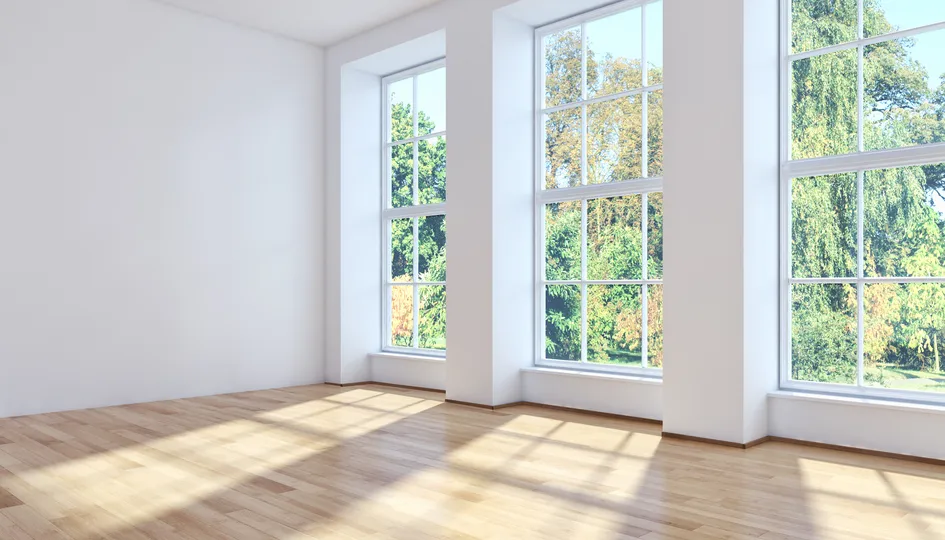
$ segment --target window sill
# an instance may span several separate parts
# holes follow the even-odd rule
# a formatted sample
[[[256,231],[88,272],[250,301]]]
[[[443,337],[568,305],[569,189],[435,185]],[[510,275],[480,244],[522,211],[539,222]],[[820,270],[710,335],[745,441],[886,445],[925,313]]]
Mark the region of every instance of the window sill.
[[[534,373],[569,377],[616,381],[623,382],[630,382],[638,384],[662,385],[662,379],[658,378],[644,377],[636,375],[623,375],[619,374],[572,370],[557,368],[535,366],[521,369],[523,373]]]
[[[816,402],[860,407],[875,408],[900,411],[911,411],[924,413],[945,415],[945,405],[939,404],[913,402],[881,399],[877,398],[816,393],[793,390],[778,390],[768,394],[769,398],[799,401]]]
[[[369,356],[373,359],[387,359],[404,360],[420,362],[440,363],[444,363],[446,360],[445,356],[419,355],[390,352],[379,352],[377,353],[370,353]]]

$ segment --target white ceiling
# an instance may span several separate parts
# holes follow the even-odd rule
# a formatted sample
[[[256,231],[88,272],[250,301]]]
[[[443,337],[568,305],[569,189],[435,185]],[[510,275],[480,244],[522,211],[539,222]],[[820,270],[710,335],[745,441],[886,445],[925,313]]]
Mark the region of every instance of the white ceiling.
[[[439,1],[435,0],[160,0],[186,9],[245,26],[324,46],[330,45]]]

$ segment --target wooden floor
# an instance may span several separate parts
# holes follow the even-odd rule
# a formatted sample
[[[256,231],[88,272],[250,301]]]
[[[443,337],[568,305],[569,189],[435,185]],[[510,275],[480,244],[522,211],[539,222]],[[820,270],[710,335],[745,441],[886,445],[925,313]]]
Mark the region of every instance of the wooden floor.
[[[259,539],[398,538],[416,540],[436,538],[687,539],[945,539],[945,467],[776,443],[745,450],[660,438],[657,425],[523,406],[494,411],[443,403],[440,394],[372,386],[348,388],[314,386],[0,420],[0,540],[94,539]]]

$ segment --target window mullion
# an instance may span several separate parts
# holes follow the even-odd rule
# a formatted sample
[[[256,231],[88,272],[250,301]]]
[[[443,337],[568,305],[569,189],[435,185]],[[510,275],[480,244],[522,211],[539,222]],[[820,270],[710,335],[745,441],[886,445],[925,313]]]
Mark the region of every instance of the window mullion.
[[[587,241],[587,199],[581,199],[581,281],[580,291],[581,297],[581,363],[587,363],[588,333],[587,292]],[[588,124],[587,103],[582,103],[581,107],[581,186],[588,185]],[[581,95],[582,102],[587,100],[588,95],[587,90],[588,71],[587,58],[587,23],[581,23],[581,54],[582,58],[581,71],[582,86]]]
[[[865,262],[864,243],[864,171],[858,171],[857,176],[857,386],[864,386],[864,318],[865,314],[864,297],[865,284],[863,280],[865,274],[864,267]]]
[[[419,218],[412,218],[413,230],[413,268],[412,272],[413,290],[413,332],[412,341],[413,347],[418,347],[419,343],[418,338],[419,316],[419,296],[418,292],[419,272]]]
[[[649,280],[648,271],[648,194],[645,193],[641,195],[641,213],[642,217],[641,222],[641,267],[643,280]],[[641,366],[645,368],[648,366],[648,286],[644,283],[641,288],[641,307],[642,311],[641,322]]]
[[[586,23],[581,23],[581,35],[582,59],[581,74],[582,80],[581,97],[582,101],[586,100],[588,96],[587,93],[587,82],[588,78],[587,67],[588,69],[587,60],[587,32]]]
[[[649,177],[648,162],[648,101],[649,93],[644,91],[641,95],[641,119],[642,123],[641,132],[641,171],[643,179]],[[644,192],[641,196],[641,275],[644,280],[648,280],[648,194]],[[641,368],[649,367],[648,354],[648,287],[645,283],[641,288]],[[645,3],[641,9],[641,78],[644,89],[649,83],[648,78],[647,49],[647,7]]]
[[[641,106],[641,118],[642,124],[641,135],[641,147],[642,177],[645,178],[649,176],[648,171],[648,99],[649,93],[644,91],[640,96],[642,101]],[[641,34],[641,71],[642,83],[645,88],[648,84],[646,38],[646,5],[643,5],[641,11],[641,23],[642,27]]]
[[[581,219],[581,314],[581,362],[587,363],[587,335],[588,331],[587,300],[587,255],[588,225],[587,213],[588,201],[585,199],[581,201],[581,208],[582,212]]]
[[[643,4],[641,8],[641,71],[642,83],[645,88],[648,84],[647,53],[647,4]]]
[[[864,152],[864,136],[863,132],[864,120],[863,106],[864,104],[864,46],[861,42],[857,47],[857,138],[858,152]],[[864,19],[863,14],[864,0],[857,0],[857,28],[856,32],[858,40],[862,40],[864,36]]]
[[[415,348],[419,348],[419,285],[415,282],[412,287],[413,299],[413,325],[412,346]]]

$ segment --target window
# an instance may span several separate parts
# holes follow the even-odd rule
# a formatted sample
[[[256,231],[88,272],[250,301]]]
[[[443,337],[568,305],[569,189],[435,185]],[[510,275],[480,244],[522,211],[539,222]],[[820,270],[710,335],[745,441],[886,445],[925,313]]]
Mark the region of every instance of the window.
[[[386,350],[443,355],[446,348],[446,130],[445,68],[440,61],[384,78],[384,199],[382,217],[384,245],[385,321],[383,342]]]
[[[536,196],[538,275],[537,308],[539,365],[586,369],[631,371],[658,376],[662,361],[662,1],[622,3],[536,30],[537,77],[536,94],[538,157]]]
[[[781,380],[783,387],[926,401],[945,401],[945,153],[945,3],[938,1],[896,0],[783,0],[782,45],[782,283],[783,339]]]

